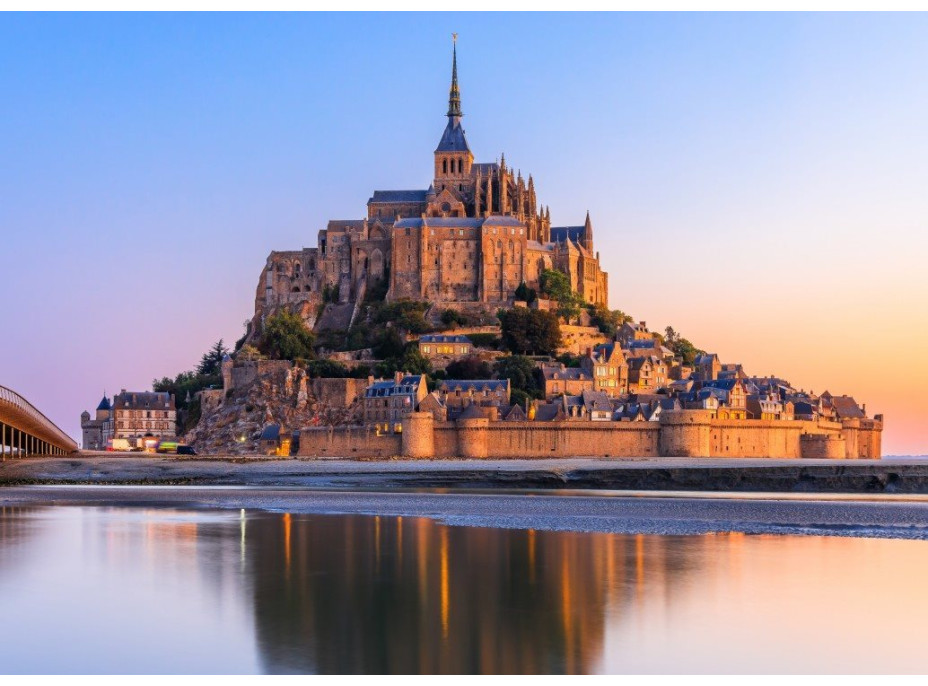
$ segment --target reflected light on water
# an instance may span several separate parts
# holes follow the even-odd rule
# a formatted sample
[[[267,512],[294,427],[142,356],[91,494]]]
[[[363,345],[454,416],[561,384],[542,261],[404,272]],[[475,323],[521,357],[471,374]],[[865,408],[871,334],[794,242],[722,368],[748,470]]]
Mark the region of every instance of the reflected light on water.
[[[921,628],[928,604],[922,585],[928,569],[928,543],[919,541],[729,534],[697,536],[656,536],[451,527],[423,518],[344,516],[79,507],[0,509],[0,602],[12,631],[0,645],[0,664],[9,672],[534,673],[654,672],[925,672],[928,664],[921,647]]]

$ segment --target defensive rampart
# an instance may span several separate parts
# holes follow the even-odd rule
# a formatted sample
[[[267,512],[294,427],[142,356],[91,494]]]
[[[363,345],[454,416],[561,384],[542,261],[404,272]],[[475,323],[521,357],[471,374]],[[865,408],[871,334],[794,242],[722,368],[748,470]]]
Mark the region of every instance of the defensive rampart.
[[[478,459],[600,457],[618,458],[674,456],[683,457],[879,459],[882,422],[867,419],[826,422],[764,420],[717,420],[706,411],[685,410],[663,413],[656,422],[507,422],[477,418],[446,422],[435,421],[430,413],[413,413],[403,420],[402,434],[380,435],[365,426],[305,430],[301,433],[299,454],[307,456],[442,458],[474,458]]]

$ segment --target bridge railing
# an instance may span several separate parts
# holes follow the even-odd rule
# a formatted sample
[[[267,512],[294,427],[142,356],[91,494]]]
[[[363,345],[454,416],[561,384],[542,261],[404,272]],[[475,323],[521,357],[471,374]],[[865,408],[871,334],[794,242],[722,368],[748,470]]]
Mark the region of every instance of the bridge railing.
[[[14,408],[46,430],[51,436],[57,439],[59,447],[77,450],[77,443],[28,401],[18,393],[0,384],[0,408],[4,405]]]

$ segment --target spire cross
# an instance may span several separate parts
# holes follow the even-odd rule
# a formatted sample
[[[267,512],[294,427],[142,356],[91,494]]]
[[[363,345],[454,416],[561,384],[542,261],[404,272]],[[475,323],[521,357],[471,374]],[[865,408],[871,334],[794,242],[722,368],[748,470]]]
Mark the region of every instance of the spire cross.
[[[452,80],[449,96],[449,107],[447,117],[462,117],[460,95],[457,80],[456,53],[456,47],[457,33],[453,33],[453,57]]]

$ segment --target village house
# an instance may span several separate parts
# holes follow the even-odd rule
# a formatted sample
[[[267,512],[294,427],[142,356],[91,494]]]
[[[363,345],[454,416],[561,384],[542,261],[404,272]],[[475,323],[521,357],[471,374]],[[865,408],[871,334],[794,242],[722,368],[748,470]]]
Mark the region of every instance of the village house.
[[[578,395],[585,390],[594,390],[594,380],[591,372],[581,368],[569,368],[562,364],[542,366],[542,373],[544,381],[544,393],[547,400],[563,394],[570,395]]]
[[[628,348],[632,341],[647,340],[651,340],[655,338],[646,326],[646,322],[642,321],[637,323],[625,322],[619,329],[616,334],[616,338],[624,348]]]
[[[625,359],[623,352],[616,342],[599,345],[592,349],[588,349],[586,354],[581,359],[581,368],[593,378],[592,390],[606,393],[610,396],[618,396],[627,392],[629,380],[629,366]]]
[[[861,408],[853,397],[845,395],[839,396],[834,396],[827,391],[820,396],[820,399],[824,409],[834,416],[838,421],[853,418],[860,419],[866,417],[865,409]]]
[[[720,392],[720,403],[717,414],[718,419],[747,419],[746,394],[744,386],[739,378],[731,378],[704,382],[702,390],[713,389]]]
[[[364,423],[370,425],[374,425],[379,431],[400,432],[403,417],[417,409],[420,403],[428,394],[425,375],[413,375],[397,371],[393,379],[373,381],[367,388],[364,395]]]
[[[426,412],[431,413],[435,421],[447,421],[447,408],[437,391],[434,391],[427,394],[423,400],[419,403],[418,412]]]
[[[652,338],[641,340],[633,340],[622,350],[627,358],[634,358],[656,356],[668,363],[672,362],[674,358],[674,352],[661,344],[657,338]]]
[[[722,367],[718,355],[714,353],[704,353],[697,356],[694,361],[694,369],[693,376],[700,381],[713,381],[717,379]]]
[[[695,390],[680,397],[684,409],[705,410],[711,412],[712,418],[716,416],[721,403],[721,399],[725,394],[720,389],[710,388],[702,388],[704,389]]]
[[[114,438],[139,439],[149,438],[162,439],[174,439],[176,432],[176,409],[174,396],[166,392],[129,392],[124,389],[113,398]]]
[[[780,419],[783,411],[783,406],[778,396],[768,393],[754,393],[746,395],[746,402],[747,418],[752,419],[773,420]]]
[[[418,343],[419,352],[437,368],[444,368],[450,363],[468,356],[473,352],[473,344],[467,336],[458,334],[428,334],[420,337]]]
[[[634,358],[628,361],[628,388],[630,392],[650,392],[667,386],[667,367],[665,362],[656,356],[650,356],[642,358]]]
[[[439,399],[447,410],[447,420],[456,419],[467,406],[474,405],[481,407],[494,407],[499,408],[504,406],[508,409],[510,398],[510,379],[500,379],[498,380],[445,380],[440,382],[436,391]]]

